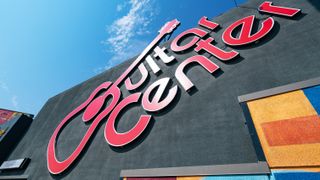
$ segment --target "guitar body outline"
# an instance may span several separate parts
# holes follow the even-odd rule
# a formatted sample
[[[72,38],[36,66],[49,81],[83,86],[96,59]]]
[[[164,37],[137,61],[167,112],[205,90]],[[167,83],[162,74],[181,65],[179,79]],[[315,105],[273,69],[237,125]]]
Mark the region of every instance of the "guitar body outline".
[[[47,148],[47,165],[48,169],[51,174],[60,174],[69,168],[78,158],[96,130],[98,126],[106,116],[107,116],[113,111],[115,107],[119,102],[121,96],[121,92],[118,86],[127,78],[131,71],[138,67],[142,62],[144,58],[148,53],[151,50],[168,34],[175,30],[175,28],[181,23],[176,19],[168,22],[160,29],[159,34],[155,38],[143,51],[136,59],[126,70],[114,83],[107,81],[99,85],[89,96],[84,102],[69,113],[63,119],[56,128],[53,133],[49,141]],[[82,119],[85,123],[93,120],[85,134],[76,148],[65,160],[59,161],[56,156],[56,147],[57,139],[59,135],[63,129],[74,117],[78,115],[82,111],[84,111]],[[101,108],[108,96],[112,96],[111,103],[101,112]],[[97,97],[97,96],[102,90],[106,91],[101,95]]]

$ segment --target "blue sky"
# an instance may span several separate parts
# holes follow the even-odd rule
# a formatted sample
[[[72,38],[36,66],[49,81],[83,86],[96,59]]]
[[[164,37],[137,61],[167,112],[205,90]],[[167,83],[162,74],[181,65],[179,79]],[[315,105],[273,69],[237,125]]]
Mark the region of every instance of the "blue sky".
[[[5,0],[0,2],[0,107],[30,113],[37,114],[47,99],[88,79],[103,71],[120,63],[142,51],[155,36],[164,23],[175,18],[182,23],[174,35],[196,25],[201,16],[214,17],[235,6],[234,0],[189,0],[181,1],[163,0],[159,1],[151,0],[133,0],[129,1],[101,0],[82,1],[76,0],[57,0],[53,1],[33,0],[26,1],[16,0]],[[238,4],[245,2],[245,0],[237,0]]]

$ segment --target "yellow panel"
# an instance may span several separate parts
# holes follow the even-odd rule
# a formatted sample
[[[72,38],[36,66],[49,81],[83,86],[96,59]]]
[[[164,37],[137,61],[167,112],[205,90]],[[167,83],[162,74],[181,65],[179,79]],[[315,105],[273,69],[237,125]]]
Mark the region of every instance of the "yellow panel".
[[[307,167],[291,168],[273,168],[271,169],[272,171],[277,170],[284,170],[295,171],[299,171],[314,172],[320,172],[320,166],[316,166],[318,167]]]
[[[263,148],[264,151],[269,165],[271,166],[269,167],[290,167],[311,166],[320,166],[320,143],[315,143],[317,144],[312,144],[290,145],[286,146],[270,147],[265,144]]]
[[[260,123],[264,122],[268,122],[277,120],[281,120],[294,118],[313,115],[317,115],[317,113],[301,89],[297,91],[295,91],[283,94],[277,95],[256,100],[251,101],[247,102],[252,118],[255,121]]]
[[[177,177],[177,180],[202,180],[203,177]]]
[[[301,117],[314,115],[318,115],[302,91],[299,90],[291,92],[251,101],[247,103],[258,135],[263,149],[268,163],[271,168],[300,167],[316,166],[320,166],[320,143],[310,144],[289,145],[283,146],[276,146],[270,147],[268,144],[263,132],[261,125],[262,123],[267,122],[282,120]]]

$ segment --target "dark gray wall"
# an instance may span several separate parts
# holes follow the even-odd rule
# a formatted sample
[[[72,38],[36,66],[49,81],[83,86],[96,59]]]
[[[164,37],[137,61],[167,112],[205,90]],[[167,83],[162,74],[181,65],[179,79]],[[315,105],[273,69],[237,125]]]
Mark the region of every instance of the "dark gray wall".
[[[8,159],[7,158],[23,136],[24,136],[30,126],[32,122],[32,116],[30,116],[23,114],[19,114],[10,119],[8,123],[3,124],[1,128],[6,130],[5,135],[1,137],[0,138],[0,147],[1,151],[0,156],[0,163],[2,164],[4,160]]]
[[[192,94],[188,94],[180,87],[178,96],[172,106],[162,113],[154,114],[153,123],[143,137],[125,148],[113,148],[108,145],[103,136],[105,120],[101,125],[82,157],[65,174],[58,176],[53,176],[48,172],[46,164],[46,150],[49,139],[55,129],[60,122],[68,113],[81,104],[98,85],[105,81],[115,81],[133,60],[130,60],[82,83],[48,100],[37,116],[28,132],[8,159],[31,157],[31,162],[25,171],[10,173],[14,174],[28,174],[31,179],[51,179],[55,178],[76,179],[119,179],[120,169],[130,169],[205,165],[244,163],[257,162],[257,157],[248,132],[242,110],[237,100],[237,96],[320,76],[319,46],[320,40],[319,2],[315,0],[311,1],[298,0],[286,1],[274,1],[273,2],[286,6],[301,8],[303,13],[295,19],[291,19],[275,16],[276,26],[268,36],[256,44],[234,49],[240,52],[241,57],[231,63],[224,63],[206,54],[210,59],[221,67],[222,71],[211,75],[198,65],[188,70],[188,75],[197,88]],[[239,19],[252,14],[259,19],[263,19],[269,16],[260,14],[256,10],[263,0],[249,0],[249,2],[229,11],[213,19],[221,25],[221,29],[212,33],[211,36],[215,38],[219,47],[231,50],[221,42],[221,34],[227,26]],[[82,122],[80,113],[61,133],[57,144],[58,159],[63,159],[69,155],[78,144],[88,126]],[[176,54],[169,52],[177,57],[177,62],[168,66],[164,65],[161,61],[157,61],[162,70],[162,75],[156,76],[149,70],[151,77],[142,92],[154,81],[163,77],[170,77],[177,84],[174,74],[176,68],[186,58],[196,54],[195,52],[189,52],[185,54]],[[124,114],[119,121],[118,130],[122,132],[131,128],[144,111],[140,106],[135,106]],[[128,91],[121,85],[123,97],[129,96]],[[164,45],[168,47],[168,42]],[[132,76],[137,79],[137,75]]]

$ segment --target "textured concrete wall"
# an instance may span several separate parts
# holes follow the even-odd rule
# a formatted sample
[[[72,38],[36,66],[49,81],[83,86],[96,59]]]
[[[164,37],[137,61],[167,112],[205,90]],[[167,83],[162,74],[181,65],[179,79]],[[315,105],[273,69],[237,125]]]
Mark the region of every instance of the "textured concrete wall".
[[[156,62],[161,66],[162,73],[158,76],[154,75],[149,68],[151,76],[142,92],[157,79],[164,77],[170,77],[174,83],[180,86],[178,96],[173,104],[166,111],[154,115],[153,122],[139,140],[124,148],[114,148],[108,145],[103,136],[105,120],[101,125],[82,155],[67,172],[59,176],[50,175],[47,169],[46,150],[48,142],[54,130],[63,118],[71,111],[82,103],[97,86],[106,81],[115,81],[133,60],[130,60],[82,83],[48,100],[37,116],[28,132],[8,159],[31,157],[31,163],[25,171],[18,172],[18,174],[28,174],[31,179],[53,179],[57,178],[74,179],[119,179],[120,169],[129,169],[186,166],[226,164],[257,162],[257,157],[249,135],[241,108],[237,100],[237,96],[286,84],[320,76],[319,46],[320,42],[319,30],[320,26],[319,2],[295,0],[289,1],[273,1],[273,2],[286,6],[301,8],[303,14],[293,20],[286,18],[275,16],[276,26],[268,36],[255,44],[235,49],[242,56],[230,63],[224,63],[205,53],[212,61],[219,65],[222,71],[211,75],[199,66],[192,67],[187,74],[198,89],[191,94],[186,93],[174,77],[175,68],[186,58],[196,54],[192,51],[182,54],[169,53],[177,57],[177,61],[169,66],[165,65],[160,60]],[[69,156],[82,138],[89,125],[81,122],[81,113],[79,116],[69,123],[59,136],[57,147],[58,158],[62,160]],[[233,9],[214,19],[213,20],[221,25],[221,29],[210,34],[217,42],[217,46],[223,48],[227,47],[222,43],[221,35],[226,27],[237,20],[249,15],[255,15],[259,20],[269,16],[259,14],[256,10],[263,0],[251,0],[241,7]],[[120,132],[124,132],[132,127],[144,111],[141,106],[134,106],[122,115],[117,127]],[[127,97],[129,93],[122,84],[122,97]],[[133,75],[134,79],[138,79],[138,75]],[[168,48],[168,42],[164,45]]]

